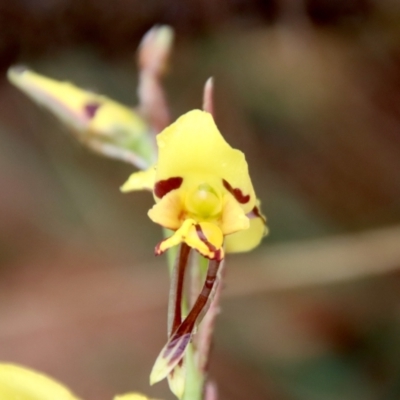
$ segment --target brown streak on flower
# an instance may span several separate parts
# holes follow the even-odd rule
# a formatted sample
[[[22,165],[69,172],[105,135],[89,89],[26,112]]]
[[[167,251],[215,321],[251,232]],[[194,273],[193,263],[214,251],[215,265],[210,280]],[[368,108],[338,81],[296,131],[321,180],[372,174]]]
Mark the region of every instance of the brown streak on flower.
[[[225,188],[226,189],[230,192],[239,203],[244,204],[250,201],[250,195],[244,195],[240,189],[238,188],[233,188],[224,178],[223,180],[223,184]]]
[[[195,226],[196,232],[200,240],[207,246],[210,251],[215,252],[217,251],[217,249],[213,244],[209,242],[200,225],[201,224],[196,224]]]
[[[254,206],[254,207],[250,212],[246,214],[247,217],[251,219],[254,218],[258,218],[262,219],[266,224],[266,218],[261,214],[260,209],[256,206]]]
[[[211,257],[204,256],[207,258],[214,260],[221,261],[223,257],[222,258],[222,254],[221,250],[216,248],[213,244],[209,242],[206,236],[201,228],[200,224],[196,224],[195,226],[196,232],[199,238],[208,248],[214,255],[211,259]]]
[[[98,110],[101,106],[101,104],[97,102],[92,102],[94,103],[89,103],[84,106],[84,110],[87,117],[91,119],[94,118]]]
[[[161,199],[162,198],[167,194],[173,190],[178,189],[181,185],[183,181],[183,177],[174,177],[156,182],[154,189],[154,192],[157,197]]]

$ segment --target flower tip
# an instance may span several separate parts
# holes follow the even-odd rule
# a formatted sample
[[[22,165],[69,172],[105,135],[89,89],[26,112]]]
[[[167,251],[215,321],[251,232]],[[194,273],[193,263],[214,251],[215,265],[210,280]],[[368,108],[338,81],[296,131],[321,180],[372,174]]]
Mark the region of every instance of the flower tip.
[[[171,369],[168,364],[168,360],[162,357],[159,357],[156,361],[153,367],[150,375],[149,382],[151,386],[167,377]]]
[[[14,76],[21,75],[29,69],[26,66],[22,65],[16,65],[11,67],[10,67],[7,72],[7,75],[9,78]]]
[[[57,381],[39,372],[17,365],[4,363],[0,363],[0,400],[11,399],[19,399],[23,400],[30,399],[53,400],[78,400],[78,398],[74,396],[70,390]]]
[[[150,386],[166,378],[171,373],[176,371],[178,378],[176,384],[178,389],[182,386],[183,382],[178,382],[183,379],[183,371],[177,367],[184,355],[187,347],[190,342],[192,331],[195,326],[192,326],[189,333],[179,333],[179,328],[169,339],[167,343],[161,351],[156,360],[150,375]]]
[[[171,391],[178,399],[182,399],[183,395],[184,395],[185,385],[185,368],[182,366],[178,364],[174,369],[168,376],[168,383]]]
[[[120,192],[125,193],[135,190],[131,188],[135,186],[137,186],[132,183],[133,179],[130,178],[119,188]]]
[[[153,190],[155,177],[155,170],[154,166],[152,166],[146,170],[137,172],[131,174],[127,181],[119,188],[122,193],[126,193],[131,191],[146,190]]]
[[[174,38],[174,32],[172,28],[168,25],[159,25],[157,24],[150,29],[143,37],[141,43],[142,46],[151,45],[161,45],[164,49],[171,45]]]
[[[161,26],[157,26],[156,35],[157,45],[162,47],[164,50],[169,50],[171,46],[174,39],[174,32],[172,28],[170,26],[166,25],[159,25]]]
[[[25,73],[29,72],[29,70],[26,66],[22,65],[17,65],[9,68],[7,72],[7,79],[14,85],[18,87],[21,87],[21,81],[24,77]]]
[[[203,97],[203,110],[213,115],[214,115],[214,107],[213,103],[214,89],[214,79],[215,78],[211,77],[206,81],[204,88]]]
[[[162,249],[161,248],[162,242],[157,244],[154,250],[154,253],[157,257],[158,256],[164,253],[166,251]]]
[[[145,34],[141,42],[139,50],[139,63],[143,69],[151,71],[157,75],[162,75],[165,71],[167,64],[168,57],[170,53],[174,38],[174,31],[169,25],[156,25]]]

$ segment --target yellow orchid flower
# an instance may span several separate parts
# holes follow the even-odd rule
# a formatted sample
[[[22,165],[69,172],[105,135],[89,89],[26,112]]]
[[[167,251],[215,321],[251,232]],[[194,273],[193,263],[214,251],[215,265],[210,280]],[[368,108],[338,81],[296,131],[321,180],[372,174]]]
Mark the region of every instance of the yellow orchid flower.
[[[223,138],[215,124],[211,114],[198,110],[193,110],[184,115],[157,136],[157,141],[159,153],[157,165],[146,171],[133,174],[122,188],[124,192],[152,187],[156,203],[148,213],[149,217],[156,223],[173,231],[173,235],[159,243],[156,248],[156,255],[161,254],[170,248],[183,242],[209,259],[221,260],[224,256],[224,245],[227,252],[248,251],[258,245],[266,232],[265,219],[261,214],[248,171],[248,167],[243,153],[231,147]]]
[[[172,231],[172,235],[159,243],[155,250],[157,256],[172,247],[181,244],[178,267],[180,279],[176,283],[176,293],[173,297],[174,313],[169,339],[157,358],[150,376],[151,385],[168,377],[171,390],[181,399],[184,388],[184,380],[182,376],[183,359],[186,349],[192,338],[193,331],[216,286],[219,267],[225,252],[240,252],[250,250],[259,244],[266,232],[265,219],[261,213],[248,171],[248,167],[243,153],[233,148],[225,141],[215,124],[211,113],[198,110],[193,110],[182,116],[174,123],[165,129],[157,136],[158,154],[157,164],[146,171],[132,174],[121,190],[125,192],[152,188],[156,204],[148,212],[150,219],[156,223]],[[183,276],[190,248],[194,249],[210,261],[202,290],[187,316],[182,320],[180,299],[183,288]]]
[[[3,400],[61,400],[80,400],[72,392],[60,383],[43,374],[37,372],[23,367],[12,364],[0,364],[0,399]]]
[[[48,110],[66,125],[81,143],[92,150],[105,156],[133,164],[140,169],[146,169],[153,163],[156,155],[153,135],[169,124],[169,113],[161,83],[162,78],[167,69],[169,57],[174,37],[174,33],[171,27],[162,25],[151,28],[142,39],[138,53],[139,73],[138,92],[139,104],[135,109],[128,107],[109,98],[78,87],[69,82],[55,80],[36,73],[22,66],[14,66],[9,69],[7,75],[9,81],[23,92],[35,102]]]
[[[73,393],[59,382],[43,374],[21,366],[10,364],[0,363],[0,400],[80,400]],[[147,397],[138,393],[129,393],[127,394],[115,396],[113,400],[152,400]]]
[[[104,155],[131,163],[141,168],[146,168],[153,162],[152,158],[154,152],[152,140],[147,123],[138,112],[107,97],[80,88],[68,82],[55,80],[36,73],[22,66],[10,68],[7,75],[10,82],[17,87],[37,103],[47,109],[68,126],[80,141],[91,149]]]

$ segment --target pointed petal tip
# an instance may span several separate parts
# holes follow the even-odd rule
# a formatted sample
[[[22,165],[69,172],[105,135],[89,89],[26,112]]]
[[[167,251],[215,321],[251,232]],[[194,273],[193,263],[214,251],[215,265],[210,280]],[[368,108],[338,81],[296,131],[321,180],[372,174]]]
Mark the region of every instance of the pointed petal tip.
[[[0,399],[19,399],[66,400],[79,400],[69,389],[59,382],[48,376],[42,373],[19,365],[6,363],[0,363]]]
[[[24,65],[14,65],[16,66],[11,66],[8,70],[8,74],[15,74],[20,75],[27,71],[28,69],[28,67]]]
[[[168,383],[171,391],[178,399],[182,399],[183,395],[184,395],[185,385],[185,369],[179,365],[177,365],[174,369],[168,376]]]
[[[132,181],[133,180],[129,179],[119,188],[120,192],[125,193],[127,193],[134,190],[136,189],[132,189]]]
[[[154,254],[157,256],[158,256],[164,253],[165,251],[164,249],[164,251],[160,249],[160,247],[161,243],[158,243],[155,248],[154,250]]]
[[[7,78],[12,84],[17,85],[19,80],[25,72],[28,72],[29,70],[26,66],[22,65],[16,65],[10,67],[7,72]]]
[[[149,382],[151,386],[159,382],[167,377],[170,372],[171,368],[168,367],[168,363],[166,359],[162,358],[159,357],[156,361],[150,374]]]
[[[168,59],[172,46],[174,38],[174,31],[169,25],[155,25],[144,35],[139,46],[138,60],[141,68],[149,71],[156,75],[160,76],[167,71],[165,71],[167,67]]]
[[[213,99],[214,85],[214,79],[213,77],[209,77],[206,82],[204,86],[203,97],[203,110],[213,115],[214,113],[214,107],[213,103],[214,103]]]
[[[194,324],[188,328],[186,320],[179,327],[183,327],[185,332],[180,333],[178,328],[176,332],[170,337],[168,341],[159,354],[157,358],[150,374],[150,386],[166,378],[180,362],[184,356],[187,347],[190,342],[192,336],[192,332],[194,328]]]
[[[141,44],[147,44],[149,41],[158,40],[164,44],[164,45],[168,46],[172,43],[174,36],[174,31],[172,27],[168,25],[158,24],[156,24],[145,33],[142,39]]]
[[[174,38],[174,31],[172,27],[168,25],[158,25],[157,28],[157,33],[160,39],[163,43],[165,45],[169,46],[171,45]]]
[[[154,184],[155,168],[152,166],[145,170],[139,171],[131,174],[127,181],[119,188],[122,193],[126,193],[131,191],[148,190],[152,191]]]

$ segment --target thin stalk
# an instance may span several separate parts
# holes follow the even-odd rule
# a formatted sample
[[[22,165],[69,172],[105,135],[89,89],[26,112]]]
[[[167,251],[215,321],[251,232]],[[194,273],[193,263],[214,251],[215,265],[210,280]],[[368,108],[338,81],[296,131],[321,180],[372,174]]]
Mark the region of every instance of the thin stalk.
[[[169,336],[178,328],[182,321],[182,314],[183,292],[185,271],[187,267],[190,251],[190,247],[183,242],[180,247],[179,253],[176,259],[175,265],[171,274],[171,279],[169,299],[168,310],[168,334]]]
[[[213,290],[210,301],[210,305],[199,328],[197,336],[198,365],[199,369],[203,374],[207,373],[210,354],[216,318],[220,311],[219,303],[223,287],[221,283],[224,272],[224,261],[222,261],[219,268],[218,279]]]
[[[201,400],[203,396],[206,375],[204,370],[199,368],[199,354],[194,352],[194,347],[191,343],[186,350],[185,359],[187,371],[185,389],[183,397],[183,400]],[[181,326],[181,331],[191,331],[199,315],[205,306],[212,291],[217,278],[219,267],[221,263],[211,259],[202,290],[189,314]]]
[[[187,288],[189,292],[184,293],[184,278],[191,249],[184,243],[172,258],[172,254],[168,255],[171,283],[168,319],[168,329],[169,335],[181,335],[192,331],[195,324],[211,299],[210,309],[211,315],[207,313],[201,326],[197,337],[195,336],[194,343],[190,343],[185,350],[184,362],[185,370],[185,387],[182,400],[203,400],[205,395],[206,373],[212,334],[215,318],[218,312],[218,304],[221,287],[217,282],[221,263],[217,261],[210,261],[194,253],[190,263],[191,273],[191,282]],[[182,314],[187,315],[182,324]],[[200,292],[200,282],[204,283]],[[196,301],[189,301],[197,297]]]
[[[205,377],[206,376],[202,375],[197,366],[197,360],[195,347],[191,343],[187,348],[185,354],[184,360],[186,368],[186,377],[185,388],[183,396],[181,400],[202,400],[203,396]]]

